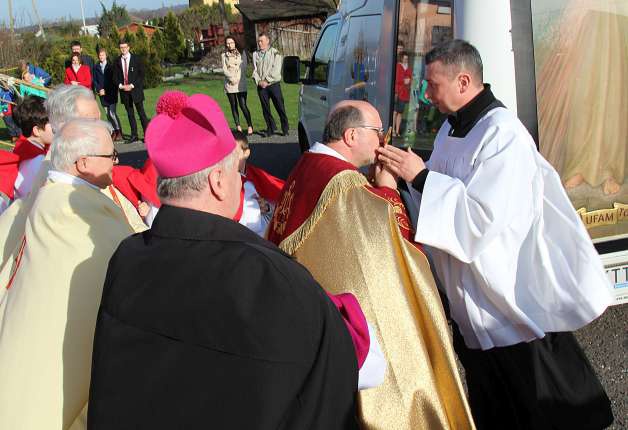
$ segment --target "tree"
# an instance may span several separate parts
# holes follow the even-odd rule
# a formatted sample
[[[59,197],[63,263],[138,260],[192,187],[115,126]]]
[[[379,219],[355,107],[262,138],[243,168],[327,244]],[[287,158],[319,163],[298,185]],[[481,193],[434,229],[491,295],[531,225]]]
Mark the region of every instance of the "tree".
[[[174,63],[180,61],[184,56],[186,49],[186,44],[184,35],[177,17],[172,11],[169,11],[165,19],[164,26],[165,52],[165,60]]]
[[[152,39],[151,37],[150,44],[152,49],[160,60],[161,62],[164,59],[166,50],[165,45],[165,41],[163,31],[158,28],[153,34]]]
[[[219,0],[218,2],[220,14],[221,17],[224,34],[226,36],[230,35],[229,24],[227,18],[227,14],[225,8],[225,4],[224,0]]]
[[[102,13],[98,25],[99,33],[101,37],[107,38],[113,35],[117,36],[117,28],[114,34],[114,26],[118,28],[127,25],[131,23],[131,19],[127,11],[125,6],[118,6],[115,0],[114,1],[110,10],[107,9],[101,0]]]

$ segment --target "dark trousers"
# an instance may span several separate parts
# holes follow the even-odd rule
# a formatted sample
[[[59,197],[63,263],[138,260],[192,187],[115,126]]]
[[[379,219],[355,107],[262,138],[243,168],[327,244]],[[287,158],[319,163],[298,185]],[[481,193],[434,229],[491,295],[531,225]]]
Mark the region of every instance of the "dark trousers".
[[[117,114],[117,103],[113,103],[108,105],[104,104],[101,99],[101,103],[105,111],[108,120],[112,126],[115,131],[121,131],[121,124],[119,118]]]
[[[238,103],[246,120],[248,126],[252,127],[251,115],[249,110],[247,106],[247,92],[230,93],[227,93],[227,95],[230,105],[233,118],[236,126],[240,126],[239,118],[238,107]]]
[[[145,135],[149,120],[144,110],[143,101],[135,102],[130,98],[123,98],[122,102],[126,110],[131,130],[131,137],[138,137],[137,128],[137,123],[135,117],[134,110],[134,106],[137,111],[141,122],[144,133]]]
[[[19,137],[21,133],[21,131],[13,119],[14,118],[11,115],[7,116],[3,116],[3,119],[6,126],[11,137]]]
[[[282,94],[280,83],[277,82],[265,88],[257,87],[258,95],[260,100],[264,118],[266,123],[268,132],[272,132],[276,131],[276,124],[272,116],[270,108],[270,100],[272,100],[280,119],[282,130],[286,134],[289,130],[289,126],[287,117],[285,112],[283,95]]]
[[[608,427],[613,420],[610,402],[587,358],[572,333],[547,333],[544,338],[504,347],[496,347],[485,351],[468,349],[456,324],[452,320],[454,348],[465,370],[470,406],[478,430],[497,429],[522,430],[561,430],[565,429],[598,430]]]

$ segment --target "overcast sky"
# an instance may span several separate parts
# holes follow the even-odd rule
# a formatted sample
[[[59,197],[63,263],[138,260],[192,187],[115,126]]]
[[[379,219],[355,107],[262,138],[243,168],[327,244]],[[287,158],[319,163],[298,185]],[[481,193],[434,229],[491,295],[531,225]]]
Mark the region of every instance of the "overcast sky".
[[[53,21],[62,17],[69,18],[80,19],[81,15],[81,0],[35,0],[43,21]],[[118,0],[117,4],[126,6],[128,10],[135,9],[155,9],[164,6],[172,6],[182,4],[188,4],[188,0]],[[13,14],[16,21],[16,25],[21,26],[33,24],[35,20],[35,16],[32,8],[32,0],[13,0]],[[98,0],[83,0],[86,18],[92,17],[100,14],[102,9]],[[4,21],[8,25],[8,0],[0,0],[0,22]],[[114,0],[102,0],[106,7],[109,8]]]

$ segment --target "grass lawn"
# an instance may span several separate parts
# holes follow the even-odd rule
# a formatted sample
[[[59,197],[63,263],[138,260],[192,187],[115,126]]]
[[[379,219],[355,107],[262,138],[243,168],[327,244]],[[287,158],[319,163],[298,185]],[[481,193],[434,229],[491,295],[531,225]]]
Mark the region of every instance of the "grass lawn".
[[[149,118],[155,115],[155,105],[159,96],[166,90],[180,90],[189,95],[200,93],[209,95],[219,103],[230,125],[235,128],[228,101],[223,89],[223,77],[218,75],[202,74],[171,82],[165,82],[159,87],[145,90],[145,109]],[[285,107],[288,117],[291,130],[296,130],[297,125],[299,84],[281,84],[284,97]],[[253,80],[249,78],[247,104],[251,113],[254,130],[258,131],[266,128],[261,109],[260,103]],[[11,146],[4,142],[10,141],[4,122],[0,120],[0,149],[11,150]],[[121,121],[123,131],[127,136],[130,132],[126,112],[123,106],[118,102],[117,111]],[[279,119],[273,107],[271,109],[279,130],[280,128]],[[246,131],[246,121],[240,112],[240,123]],[[141,126],[137,118],[140,137],[142,136]],[[106,119],[104,111],[101,118]]]

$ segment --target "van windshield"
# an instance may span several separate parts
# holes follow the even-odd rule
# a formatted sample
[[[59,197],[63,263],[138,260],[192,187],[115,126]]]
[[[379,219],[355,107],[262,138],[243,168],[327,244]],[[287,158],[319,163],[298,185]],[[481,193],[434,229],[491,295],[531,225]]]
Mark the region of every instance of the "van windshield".
[[[425,91],[427,84],[424,80],[425,66],[424,57],[435,46],[453,38],[452,24],[453,18],[453,0],[400,0],[395,73],[395,90],[392,109],[393,145],[406,146],[424,150],[431,150],[436,133],[446,117],[433,107],[425,97]]]

